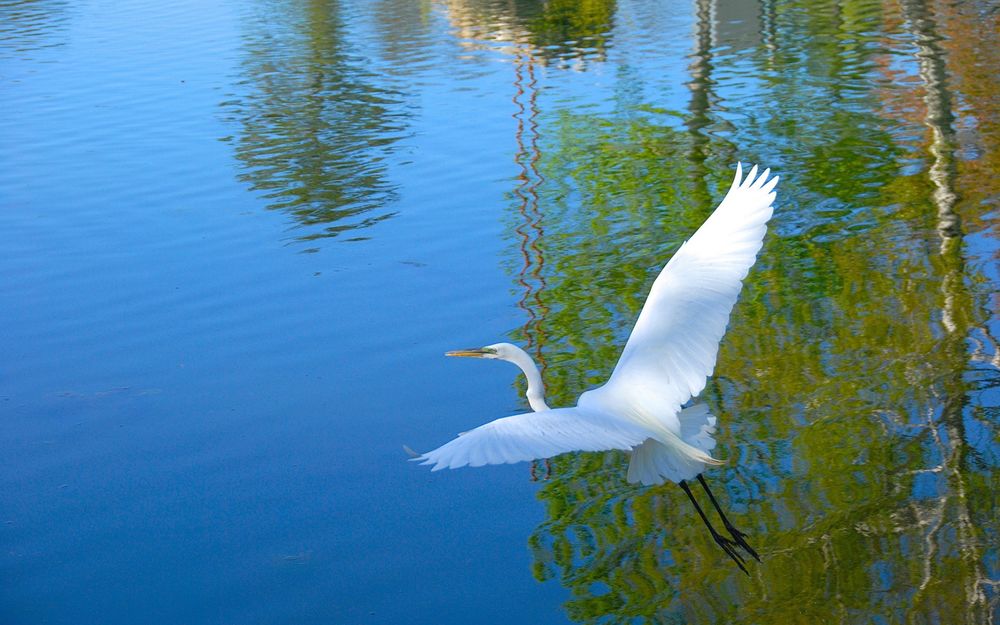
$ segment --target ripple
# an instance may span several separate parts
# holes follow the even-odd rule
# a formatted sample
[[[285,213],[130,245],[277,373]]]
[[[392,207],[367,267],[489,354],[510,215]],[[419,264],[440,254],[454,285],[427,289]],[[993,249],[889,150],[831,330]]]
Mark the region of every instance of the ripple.
[[[300,225],[300,240],[333,237],[370,227],[394,215],[389,206],[397,199],[396,187],[389,179],[388,161],[394,144],[407,135],[409,113],[405,96],[368,64],[368,48],[348,37],[348,26],[355,17],[333,4],[310,12],[300,11],[301,7],[271,4],[272,11],[245,18],[244,55],[237,80],[241,91],[229,95],[223,105],[224,117],[237,130],[227,139],[244,168],[239,177],[264,198],[272,209],[286,213]],[[399,27],[403,22],[393,21],[389,24]]]
[[[49,0],[40,2],[29,0],[10,0],[0,4],[0,60],[7,56],[26,60],[36,58],[35,52],[47,48],[64,45],[67,41],[66,32],[73,17],[75,7],[74,3],[63,0]]]

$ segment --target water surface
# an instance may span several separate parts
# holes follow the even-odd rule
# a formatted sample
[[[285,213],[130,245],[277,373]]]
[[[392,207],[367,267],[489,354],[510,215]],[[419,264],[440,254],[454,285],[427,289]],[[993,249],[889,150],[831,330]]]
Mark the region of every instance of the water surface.
[[[197,2],[0,0],[0,451],[0,620],[6,623],[985,623],[999,618],[1000,324],[1000,119],[997,3],[554,1]],[[576,454],[538,463],[434,473],[406,462],[401,444],[427,450],[480,423],[528,408],[512,366],[443,359],[444,350],[512,339],[541,362],[551,405],[566,405],[608,376],[658,269],[719,202],[738,160],[765,163],[782,176],[775,218],[734,314],[704,399],[720,418],[718,455],[728,464],[707,474],[721,500],[764,558],[746,577],[711,543],[679,488],[628,486],[623,454]]]

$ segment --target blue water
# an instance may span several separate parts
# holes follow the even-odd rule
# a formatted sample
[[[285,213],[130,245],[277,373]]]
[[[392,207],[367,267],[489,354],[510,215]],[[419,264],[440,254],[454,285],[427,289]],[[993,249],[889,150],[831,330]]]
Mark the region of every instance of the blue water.
[[[610,12],[582,35],[537,27],[534,2],[510,14],[499,3],[147,2],[0,1],[0,532],[0,623],[553,623],[602,620],[565,607],[576,594],[571,575],[541,583],[532,572],[545,563],[526,541],[551,519],[527,465],[432,473],[407,461],[401,445],[430,450],[464,429],[525,408],[512,367],[443,358],[446,350],[512,339],[535,344],[554,368],[574,363],[573,322],[558,323],[573,307],[547,292],[606,291],[603,257],[640,263],[630,297],[641,297],[643,272],[662,264],[684,230],[650,200],[650,223],[572,211],[586,199],[606,191],[615,210],[632,210],[629,180],[643,193],[686,172],[711,206],[737,158],[767,161],[789,182],[773,231],[801,256],[784,274],[804,284],[795,311],[824,306],[807,252],[876,230],[904,249],[914,240],[936,250],[934,210],[896,229],[892,216],[907,211],[869,195],[893,176],[931,171],[919,120],[876,128],[850,112],[870,108],[851,89],[891,87],[859,50],[892,41],[893,31],[872,44],[862,26],[845,25],[838,108],[845,116],[800,138],[815,146],[846,126],[883,134],[844,148],[858,168],[819,174],[788,133],[769,141],[769,125],[809,124],[813,72],[802,62],[800,77],[761,74],[747,59],[760,54],[805,55],[809,41],[775,40],[773,11],[712,4],[717,69],[706,83],[698,53],[705,4],[595,3]],[[648,173],[633,146],[610,158],[625,171],[596,171],[593,188],[570,178],[587,155],[576,154],[573,115],[656,123],[664,138],[634,144],[673,158],[672,132],[693,135],[680,170]],[[963,253],[978,312],[997,300],[997,182],[980,175],[958,204],[968,236]],[[987,167],[996,162],[995,108],[983,110],[972,96],[956,96],[954,160]],[[995,394],[969,393],[969,442],[986,485],[997,481]],[[778,475],[807,464],[802,396],[791,396],[783,436],[772,449]],[[623,341],[632,314],[587,303],[580,319],[618,325],[600,341]],[[614,365],[602,360],[549,389],[565,403]],[[911,83],[920,74],[913,36],[888,53]],[[996,380],[988,358],[959,363],[960,375]],[[984,577],[996,579],[996,550],[981,543]],[[947,489],[932,481],[914,484],[914,501]],[[997,335],[995,308],[969,323]],[[634,622],[675,622],[655,610],[637,610]],[[677,597],[672,605],[693,622],[710,622]],[[686,560],[685,540],[665,543],[672,561]],[[708,114],[686,113],[706,88]],[[733,450],[760,432],[733,430]],[[671,504],[696,524],[681,495]],[[547,164],[556,141],[567,153]],[[728,560],[704,565],[730,571]],[[612,583],[596,579],[596,595]]]
[[[275,6],[96,3],[6,7],[5,11],[42,12],[40,32],[5,49],[2,136],[2,330],[5,355],[0,388],[5,413],[0,431],[3,552],[0,603],[4,623],[241,622],[385,622],[559,619],[559,589],[532,581],[523,539],[542,516],[520,468],[440,478],[406,463],[401,443],[425,447],[457,430],[462,397],[482,397],[483,416],[518,405],[509,391],[510,376],[449,362],[440,355],[448,348],[500,336],[517,321],[506,296],[508,283],[496,262],[464,262],[501,253],[495,206],[509,179],[509,146],[481,132],[473,164],[458,173],[447,155],[472,147],[461,135],[433,131],[452,115],[472,115],[496,77],[439,111],[432,105],[391,157],[394,218],[363,243],[298,243],[302,231],[241,177],[246,171],[226,139],[241,132],[226,104],[239,97],[247,35]],[[490,112],[494,120],[510,121],[508,107]],[[494,602],[498,586],[512,602]]]

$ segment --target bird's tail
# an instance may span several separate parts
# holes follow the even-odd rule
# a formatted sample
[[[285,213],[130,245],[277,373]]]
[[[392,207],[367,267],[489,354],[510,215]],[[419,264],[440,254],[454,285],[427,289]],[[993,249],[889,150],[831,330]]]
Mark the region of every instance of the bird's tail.
[[[675,482],[692,479],[705,470],[706,466],[724,464],[708,455],[715,446],[713,435],[715,431],[716,417],[710,414],[706,406],[700,404],[683,409],[678,415],[681,437],[667,431],[662,440],[648,439],[633,449],[627,476],[628,481],[632,483],[638,482],[644,485],[662,484],[666,479]]]

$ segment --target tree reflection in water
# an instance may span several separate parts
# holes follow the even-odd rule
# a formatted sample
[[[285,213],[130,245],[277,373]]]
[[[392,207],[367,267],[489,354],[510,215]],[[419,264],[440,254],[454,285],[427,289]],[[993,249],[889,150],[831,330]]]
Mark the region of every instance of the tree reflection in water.
[[[783,164],[789,171],[775,227],[732,320],[714,378],[704,395],[721,418],[722,455],[732,462],[710,477],[724,486],[723,503],[763,547],[764,563],[749,581],[720,557],[677,489],[629,487],[624,480],[625,458],[620,453],[567,455],[552,460],[551,479],[538,491],[548,518],[528,540],[538,580],[557,580],[570,591],[566,612],[578,622],[858,622],[994,622],[998,607],[996,496],[1000,483],[995,391],[999,382],[988,276],[968,258],[962,219],[980,220],[977,205],[961,203],[963,185],[983,196],[981,176],[965,175],[957,161],[953,85],[939,28],[961,29],[975,16],[913,0],[896,7],[870,1],[820,4],[763,1],[754,15],[759,27],[736,32],[726,17],[734,3],[698,1],[688,111],[657,111],[641,99],[604,114],[586,114],[524,96],[525,59],[546,59],[530,42],[585,37],[568,31],[531,32],[540,24],[497,5],[487,24],[518,24],[522,30],[509,35],[517,57],[518,138],[531,120],[530,142],[519,142],[520,174],[513,195],[512,239],[525,262],[510,262],[529,322],[516,334],[545,361],[547,390],[557,406],[606,378],[657,270],[721,197],[727,164],[739,157]],[[885,115],[912,92],[921,104],[918,117]],[[473,33],[475,12],[465,12],[462,24]],[[757,90],[740,91],[747,80],[759,82]],[[621,80],[641,79],[633,72],[620,72]]]
[[[312,2],[291,4],[264,2],[247,32],[242,70],[246,90],[225,102],[226,114],[240,129],[234,140],[236,154],[246,167],[240,177],[266,196],[272,209],[288,212],[303,231],[302,239],[337,236],[349,232],[354,239],[363,236],[356,232],[394,215],[389,206],[396,195],[385,164],[394,143],[405,134],[407,117],[403,95],[353,45],[342,13],[349,10],[342,2]],[[382,25],[389,29],[399,21]]]

